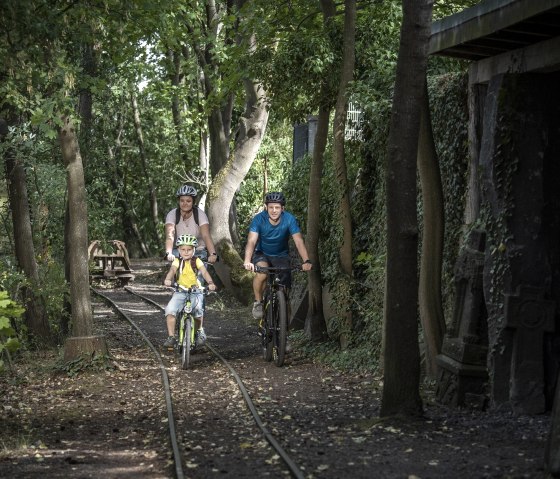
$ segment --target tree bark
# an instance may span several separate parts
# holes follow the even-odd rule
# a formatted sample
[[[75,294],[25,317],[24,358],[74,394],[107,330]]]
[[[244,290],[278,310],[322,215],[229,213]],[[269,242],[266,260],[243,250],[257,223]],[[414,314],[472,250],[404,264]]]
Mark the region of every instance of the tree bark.
[[[324,161],[324,155],[327,143],[331,108],[327,103],[322,103],[319,108],[318,120],[310,171],[308,194],[308,208],[306,244],[310,258],[313,264],[313,268],[308,274],[308,310],[304,328],[306,336],[313,341],[323,341],[327,336],[327,327],[324,315],[322,293],[321,265],[319,251],[320,223],[321,189]],[[324,25],[326,26],[336,13],[336,7],[333,0],[321,0],[320,5],[323,13]],[[327,92],[328,88],[326,80],[321,85],[321,98],[324,99],[328,96]]]
[[[305,334],[311,341],[323,341],[327,336],[327,328],[323,310],[322,291],[321,268],[319,252],[320,222],[320,201],[324,159],[324,154],[327,142],[330,116],[330,108],[322,105],[319,110],[314,147],[309,180],[307,229],[306,244],[313,267],[308,274],[308,311],[305,324]]]
[[[72,337],[65,343],[65,360],[75,359],[85,352],[90,353],[92,348],[104,353],[107,349],[104,341],[98,337],[93,336],[93,320],[89,284],[88,249],[87,216],[87,206],[83,167],[75,129],[70,118],[63,116],[63,125],[58,133],[61,146],[63,160],[67,171],[67,178],[69,213],[67,262],[70,266],[70,293],[72,309]],[[89,342],[89,347],[83,346]],[[75,338],[81,338],[78,342]]]
[[[29,332],[31,341],[40,347],[51,347],[55,345],[55,339],[49,324],[44,301],[42,297],[34,292],[40,287],[39,272],[34,247],[27,187],[26,172],[23,164],[8,151],[5,158],[5,163],[9,202],[12,219],[14,237],[15,255],[18,262],[30,284],[22,287],[23,303],[25,309],[24,320]],[[7,125],[4,120],[0,120],[0,142],[7,132]]]
[[[424,80],[424,92],[422,106],[417,159],[423,202],[423,228],[422,249],[419,282],[419,309],[424,338],[426,373],[434,379],[437,370],[435,358],[441,351],[445,329],[445,321],[443,311],[441,292],[441,276],[443,257],[444,231],[444,215],[443,192],[439,165],[432,132],[427,83]]]
[[[177,142],[182,160],[185,167],[188,171],[192,166],[188,156],[188,145],[183,130],[183,118],[181,112],[179,90],[183,81],[184,75],[181,69],[181,58],[189,59],[189,49],[183,46],[182,51],[177,51],[169,48],[166,54],[169,67],[169,79],[172,87],[171,104],[171,109]]]
[[[148,162],[144,144],[142,128],[137,100],[135,92],[131,91],[131,105],[132,105],[134,121],[138,144],[140,158],[142,167],[148,186],[152,217],[152,221],[155,238],[159,245],[161,242],[161,234],[159,226],[158,204],[156,191],[148,169]]]
[[[386,177],[387,228],[387,255],[384,318],[385,339],[384,360],[384,381],[380,416],[398,415],[421,416],[423,407],[419,392],[420,372],[420,360],[418,340],[418,318],[417,314],[418,280],[417,248],[418,244],[416,165],[423,90],[423,80],[426,74],[428,41],[429,41],[433,0],[403,0],[403,18],[388,143],[388,163]]]
[[[84,171],[86,169],[87,161],[90,151],[90,147],[92,135],[92,119],[93,97],[90,87],[83,87],[79,94],[79,114],[81,119],[80,130],[80,141],[82,145],[82,159]],[[85,74],[92,78],[97,77],[97,65],[94,48],[91,43],[86,43],[82,45],[82,66]]]
[[[342,277],[348,286],[342,290],[350,292],[353,272],[352,261],[352,223],[349,192],[345,154],[345,134],[348,99],[347,88],[353,77],[355,58],[355,36],[356,0],[345,0],[345,13],[343,47],[343,63],[337,98],[333,127],[334,138],[333,149],[333,159],[338,189],[339,205],[338,209],[343,233],[342,242],[339,249],[339,258]],[[339,295],[339,311],[343,312],[344,321],[339,340],[342,349],[346,349],[349,345],[353,327],[352,322],[351,297],[347,294],[343,296]]]
[[[211,226],[212,238],[225,264],[215,267],[223,282],[231,282],[238,297],[246,303],[252,294],[250,284],[251,274],[242,268],[242,259],[234,248],[229,227],[229,212],[235,193],[249,170],[259,149],[266,130],[269,115],[267,107],[266,94],[263,86],[247,78],[244,82],[246,94],[246,102],[245,111],[239,121],[235,144],[232,156],[214,179],[208,195],[210,205],[207,211]],[[223,278],[224,273],[231,277]]]

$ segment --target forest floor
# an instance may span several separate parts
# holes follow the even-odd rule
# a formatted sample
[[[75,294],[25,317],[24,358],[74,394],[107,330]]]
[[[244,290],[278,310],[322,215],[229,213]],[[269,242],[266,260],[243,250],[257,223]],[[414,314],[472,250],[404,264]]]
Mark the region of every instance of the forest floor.
[[[374,375],[360,375],[333,370],[307,358],[294,346],[284,367],[279,369],[263,362],[258,349],[240,354],[235,366],[257,401],[263,380],[272,386],[266,389],[267,404],[275,406],[267,412],[278,425],[280,435],[307,478],[484,478],[546,478],[543,461],[550,416],[517,416],[508,411],[479,411],[450,409],[437,404],[429,390],[423,391],[425,417],[413,420],[401,418],[379,419],[379,410],[382,381]],[[61,367],[60,353],[54,352],[20,356],[12,369],[0,376],[0,477],[90,478],[170,478],[175,476],[169,442],[167,418],[158,366],[138,334],[100,302],[94,300],[96,332],[106,336],[113,361],[112,367],[98,371],[82,372],[77,364],[68,371]],[[222,390],[212,391],[211,373],[202,362],[193,372],[204,385],[205,403],[199,402],[192,392],[188,399],[197,410],[196,422],[204,432],[190,450],[204,449],[206,457],[188,464],[185,477],[288,477],[286,470],[265,468],[279,458],[264,456],[262,468],[246,459],[249,449],[256,453],[262,442],[241,440],[236,444],[215,445],[220,437],[230,437],[232,426],[217,420],[218,411],[240,400],[227,397]],[[212,310],[207,330],[213,343],[226,345],[236,333],[245,338],[252,326],[248,324],[249,309],[229,300],[227,306]],[[135,282],[157,281],[159,264],[134,264],[137,275]],[[163,323],[161,319],[150,323],[153,331],[159,331],[163,340]],[[186,371],[172,372],[171,383],[178,376]],[[216,418],[205,415],[211,409]],[[215,396],[226,403],[213,402]]]

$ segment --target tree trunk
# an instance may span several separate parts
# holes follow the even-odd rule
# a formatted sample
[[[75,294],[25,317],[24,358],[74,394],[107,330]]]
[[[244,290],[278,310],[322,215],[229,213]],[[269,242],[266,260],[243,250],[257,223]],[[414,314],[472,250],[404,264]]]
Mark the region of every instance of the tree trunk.
[[[325,151],[327,143],[331,108],[326,104],[320,104],[316,133],[310,171],[308,194],[308,204],[306,244],[310,258],[313,264],[313,268],[308,274],[308,310],[304,328],[306,336],[313,341],[323,341],[327,336],[327,327],[324,315],[322,292],[321,268],[319,250],[320,224],[321,189]],[[336,13],[336,7],[333,0],[321,0],[320,4],[325,26],[329,23]],[[321,84],[321,99],[326,98],[328,87],[326,81]]]
[[[75,129],[72,122],[68,117],[63,117],[63,123],[59,135],[63,159],[67,172],[69,214],[67,259],[70,266],[70,293],[72,308],[72,338],[68,339],[65,345],[65,361],[75,359],[84,353],[89,353],[95,350],[105,354],[107,350],[105,342],[102,338],[93,336],[93,320],[89,284],[87,218],[87,207],[83,168]]]
[[[167,62],[169,66],[169,79],[172,87],[171,106],[171,110],[176,137],[183,163],[187,171],[193,166],[189,163],[188,156],[188,146],[183,133],[183,123],[180,108],[178,91],[182,81],[183,76],[181,70],[181,57],[184,56],[188,61],[188,50],[183,48],[183,52],[178,52],[172,49],[167,49]]]
[[[334,135],[333,152],[333,160],[335,168],[339,202],[338,210],[342,226],[343,237],[339,250],[339,258],[342,275],[340,280],[346,283],[346,287],[342,288],[343,293],[337,297],[339,301],[339,311],[343,313],[344,321],[339,341],[342,349],[346,349],[349,345],[353,327],[352,322],[351,300],[350,296],[352,276],[352,222],[350,204],[349,189],[345,156],[345,133],[348,99],[347,91],[348,85],[353,77],[355,58],[354,48],[355,42],[356,0],[345,0],[345,14],[343,48],[343,63],[335,111],[333,130]]]
[[[321,268],[319,253],[320,221],[320,201],[324,159],[324,153],[326,148],[330,115],[330,107],[320,106],[309,180],[307,228],[306,244],[310,258],[313,264],[313,268],[308,274],[308,311],[305,324],[305,334],[311,341],[321,341],[327,337],[327,328],[323,310],[322,291]]]
[[[211,113],[208,119],[208,131],[210,143],[210,155],[209,160],[211,175],[214,178],[219,171],[226,165],[229,155],[229,130],[226,130],[222,119],[222,111],[216,107]]]
[[[380,416],[399,415],[421,416],[423,407],[419,392],[420,370],[417,305],[418,295],[418,278],[417,249],[418,243],[416,166],[424,79],[426,74],[428,44],[430,31],[433,0],[404,0],[399,52],[388,143],[388,161],[386,178],[387,230],[387,255],[384,318],[385,339],[384,360],[384,381]]]
[[[434,379],[437,369],[435,361],[436,355],[440,353],[445,332],[445,321],[443,311],[441,292],[441,276],[443,256],[444,230],[444,216],[443,193],[439,165],[432,132],[427,83],[424,80],[424,92],[422,106],[417,159],[423,202],[423,232],[421,261],[419,283],[419,309],[424,338],[426,373]]]
[[[8,196],[13,226],[15,253],[16,258],[30,284],[22,288],[23,302],[25,309],[24,320],[29,332],[31,341],[40,347],[50,347],[55,345],[55,339],[50,327],[43,298],[34,292],[39,290],[40,284],[38,266],[36,262],[31,223],[25,166],[8,151],[5,158],[6,175],[8,190]],[[7,132],[7,124],[2,120],[3,124],[0,128],[0,141]]]
[[[79,107],[78,109],[81,121],[80,124],[80,134],[79,138],[82,145],[82,163],[85,171],[87,164],[87,159],[89,155],[92,135],[92,117],[93,97],[90,87],[86,86],[80,91],[79,98]],[[86,75],[92,78],[97,77],[97,66],[94,47],[91,43],[86,43],[82,45],[82,67]]]
[[[229,214],[235,193],[249,170],[257,154],[266,130],[268,119],[268,111],[265,91],[261,85],[247,78],[244,82],[246,94],[246,105],[244,114],[240,117],[233,154],[226,164],[214,179],[208,195],[210,205],[207,212],[209,217],[213,240],[223,260],[224,264],[216,266],[216,270],[223,282],[231,283],[237,296],[246,303],[252,295],[251,284],[251,274],[242,268],[242,259],[234,248],[229,226]],[[224,275],[230,276],[224,279]]]
[[[133,111],[134,122],[136,131],[140,158],[143,172],[148,183],[153,227],[155,236],[155,238],[159,245],[161,242],[161,234],[159,224],[158,205],[156,191],[151,178],[148,168],[148,163],[144,143],[139,109],[135,92],[132,90],[131,97],[131,103]]]

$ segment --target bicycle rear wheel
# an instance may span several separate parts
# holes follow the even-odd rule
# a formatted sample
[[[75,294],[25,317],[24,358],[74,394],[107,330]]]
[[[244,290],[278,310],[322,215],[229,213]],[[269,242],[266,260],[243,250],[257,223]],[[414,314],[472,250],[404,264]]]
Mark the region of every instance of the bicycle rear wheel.
[[[276,366],[281,367],[283,364],[285,359],[287,336],[287,304],[285,292],[282,290],[277,291],[277,302],[275,327],[273,333],[273,356]]]
[[[272,333],[274,326],[274,317],[273,304],[269,298],[265,298],[264,305],[264,319],[263,330],[262,343],[263,359],[268,362],[272,361],[273,351],[273,333]]]
[[[190,357],[192,342],[193,319],[190,315],[185,318],[184,324],[183,335],[183,340],[181,345],[182,349],[181,356],[181,365],[182,369],[188,369],[190,361]]]

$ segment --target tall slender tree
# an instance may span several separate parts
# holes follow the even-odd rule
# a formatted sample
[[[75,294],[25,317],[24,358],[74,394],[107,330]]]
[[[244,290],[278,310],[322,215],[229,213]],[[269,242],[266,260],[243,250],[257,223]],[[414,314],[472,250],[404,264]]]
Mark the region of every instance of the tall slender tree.
[[[87,206],[83,167],[77,137],[77,133],[71,118],[65,115],[62,120],[62,125],[59,131],[59,137],[63,159],[67,172],[68,200],[68,243],[67,260],[70,266],[70,290],[72,317],[72,336],[66,341],[64,357],[66,361],[73,360],[81,355],[95,352],[103,354],[107,353],[107,346],[103,336],[93,336],[93,320],[89,285],[87,217]]]
[[[6,176],[8,187],[8,196],[12,219],[14,237],[15,255],[19,265],[28,279],[28,283],[23,288],[24,306],[26,310],[24,314],[24,319],[32,340],[37,346],[53,346],[55,341],[49,324],[44,300],[38,292],[40,288],[39,271],[35,254],[28,197],[26,170],[21,157],[16,157],[15,148],[8,148],[5,157]],[[7,123],[4,119],[0,119],[0,142],[7,134]]]
[[[321,80],[320,88],[321,92],[320,96],[321,100],[317,122],[317,127],[311,163],[308,192],[308,207],[306,244],[313,266],[312,270],[308,273],[309,277],[308,286],[308,310],[305,325],[305,332],[308,338],[314,341],[321,341],[327,337],[327,328],[323,310],[321,268],[319,250],[320,224],[321,187],[323,174],[324,156],[328,140],[331,106],[331,100],[329,96],[330,88],[327,76]],[[333,0],[321,0],[320,5],[322,10],[324,26],[327,30],[336,13],[336,6]]]
[[[342,228],[342,239],[339,250],[339,261],[344,280],[347,286],[344,290],[348,292],[345,298],[340,298],[344,321],[340,337],[340,343],[343,350],[348,347],[352,330],[352,321],[351,300],[350,296],[352,275],[352,224],[350,198],[345,153],[345,143],[346,121],[348,102],[348,87],[353,78],[355,59],[355,51],[356,0],[345,0],[345,14],[343,40],[343,56],[340,80],[337,97],[333,127],[334,140],[333,145],[333,159],[338,189],[338,211]]]
[[[418,338],[418,278],[417,250],[418,242],[417,201],[417,157],[422,101],[426,71],[433,0],[404,0],[401,31],[388,144],[388,162],[386,174],[387,237],[386,283],[384,315],[385,342],[384,349],[384,383],[380,416],[399,414],[408,415],[421,415],[423,407],[419,392],[420,370],[420,360]]]
[[[441,350],[445,329],[441,292],[441,277],[443,257],[444,233],[444,215],[443,192],[439,165],[432,132],[427,83],[425,80],[422,104],[418,151],[418,167],[423,203],[423,227],[422,248],[419,281],[419,309],[424,338],[426,373],[434,378],[437,370],[435,359]]]

